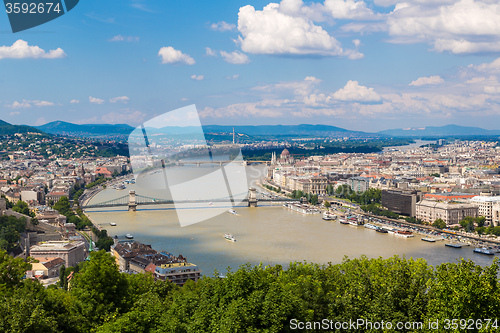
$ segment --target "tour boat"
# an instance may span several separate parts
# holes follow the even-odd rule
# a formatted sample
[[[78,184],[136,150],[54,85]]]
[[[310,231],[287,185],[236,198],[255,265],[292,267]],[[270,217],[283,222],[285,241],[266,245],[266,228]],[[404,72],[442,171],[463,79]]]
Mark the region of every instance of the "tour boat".
[[[373,230],[377,230],[379,227],[375,225],[370,223],[367,223],[363,226],[366,228],[372,229]]]
[[[322,218],[324,220],[331,220],[335,219],[335,216],[331,214],[328,212],[324,212]]]
[[[423,237],[425,238],[421,238],[422,241],[431,242],[436,242],[436,239],[428,237]]]
[[[340,219],[339,222],[342,224],[349,224],[349,222],[344,219]]]
[[[375,229],[377,232],[382,233],[387,233],[389,232],[385,229],[381,227],[377,227],[379,228]]]
[[[445,246],[455,248],[462,248],[462,244],[456,243],[446,243]]]
[[[480,247],[473,249],[473,252],[487,255],[494,255],[494,253],[492,251],[485,247],[479,248]]]
[[[129,234],[126,234],[125,238],[126,237],[128,239],[133,239],[133,235]]]
[[[126,188],[127,187],[123,184],[118,184],[120,185],[116,185],[115,188],[117,190],[122,190]]]
[[[395,233],[395,235],[400,237],[407,238],[414,237],[413,233],[411,231],[405,230],[396,230]]]
[[[224,233],[224,238],[229,241],[232,242],[236,242],[236,240],[232,234],[230,234],[226,233],[225,235]]]
[[[111,225],[109,226],[116,226],[116,223],[112,222],[108,223]]]

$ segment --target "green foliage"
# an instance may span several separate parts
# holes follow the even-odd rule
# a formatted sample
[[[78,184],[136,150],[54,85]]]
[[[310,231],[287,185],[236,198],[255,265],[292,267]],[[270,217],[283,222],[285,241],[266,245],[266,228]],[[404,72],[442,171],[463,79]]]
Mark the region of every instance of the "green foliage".
[[[420,219],[418,219],[414,217],[405,217],[405,220],[410,223],[419,224],[424,224],[424,222]]]
[[[72,214],[71,207],[69,200],[66,196],[62,196],[53,206],[52,208],[56,210],[61,214],[67,216],[71,214]]]
[[[440,219],[436,219],[432,225],[433,226],[439,229],[442,229],[446,228],[446,224],[443,220],[439,218]]]
[[[399,214],[393,212],[388,210],[382,209],[377,205],[372,203],[368,205],[364,205],[360,207],[363,211],[367,211],[379,216],[384,216],[389,218],[398,219],[400,218]]]
[[[121,313],[125,310],[128,286],[127,280],[125,276],[119,272],[115,259],[109,254],[102,250],[97,252],[91,252],[89,261],[81,272],[75,276],[71,282],[70,290],[71,294],[77,298],[81,305],[79,310],[83,316],[93,323],[97,323],[101,324],[106,320],[110,318],[117,313]]]
[[[28,216],[33,217],[35,216],[33,212],[32,214],[30,211],[27,203],[23,201],[19,200],[12,208],[12,210],[17,212]]]
[[[429,174],[429,176],[434,177],[440,177],[440,173],[431,173],[433,174]]]
[[[2,249],[9,252],[17,246],[20,239],[20,234],[24,232],[26,227],[26,220],[24,217],[20,218],[16,218],[15,216],[9,216],[5,215],[0,217],[0,249]]]
[[[327,208],[330,208],[331,207],[331,203],[329,201],[325,200],[324,202],[324,206]]]
[[[269,185],[263,184],[263,186],[269,190],[279,193],[281,193],[281,189],[278,187],[274,187]]]
[[[27,262],[20,258],[16,259],[9,255],[4,250],[0,249],[0,294],[5,291],[14,287],[19,286],[24,275],[26,271],[31,269],[31,264]]]

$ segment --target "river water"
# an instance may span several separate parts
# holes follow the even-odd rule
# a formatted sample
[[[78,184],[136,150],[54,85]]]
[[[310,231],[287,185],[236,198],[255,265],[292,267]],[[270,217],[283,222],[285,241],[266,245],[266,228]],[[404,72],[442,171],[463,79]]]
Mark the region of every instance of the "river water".
[[[340,224],[336,221],[323,221],[320,214],[304,215],[281,206],[267,203],[251,209],[242,204],[235,208],[236,216],[227,212],[200,223],[181,227],[175,210],[172,205],[139,205],[136,212],[129,212],[126,207],[91,209],[85,210],[92,220],[107,230],[109,235],[124,239],[124,235],[131,233],[136,241],[151,245],[156,250],[169,252],[175,255],[181,254],[200,267],[205,275],[213,275],[215,269],[223,275],[230,266],[233,270],[248,262],[254,265],[261,263],[265,265],[280,264],[286,267],[291,261],[323,263],[340,263],[344,257],[355,258],[364,255],[374,258],[379,257],[387,258],[396,255],[417,258],[423,258],[434,266],[444,262],[454,262],[461,257],[472,260],[481,265],[490,265],[493,257],[474,253],[472,247],[464,247],[460,249],[445,247],[445,241],[430,243],[422,241],[419,235],[406,239],[390,234],[382,234],[366,228]],[[128,195],[128,190],[135,190],[137,194],[148,196],[148,190],[136,184],[129,184],[126,190],[117,190],[109,188],[100,192],[92,199],[92,203],[97,203]],[[265,173],[265,166],[249,166],[247,172],[253,182]],[[192,206],[188,208],[193,215],[212,207]],[[223,233],[232,233],[237,240],[233,243],[223,239]],[[115,222],[117,226],[110,226],[109,222]]]

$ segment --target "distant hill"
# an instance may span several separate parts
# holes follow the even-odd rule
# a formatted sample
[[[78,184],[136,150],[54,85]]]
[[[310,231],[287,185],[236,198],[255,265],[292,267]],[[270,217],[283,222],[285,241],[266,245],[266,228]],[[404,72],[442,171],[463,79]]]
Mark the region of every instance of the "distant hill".
[[[33,127],[28,126],[24,125],[13,125],[4,121],[0,120],[0,135],[12,135],[16,133],[26,133],[30,132],[37,133],[42,133],[44,132],[40,130]]]
[[[234,126],[235,133],[251,136],[305,136],[309,137],[313,136],[324,137],[365,137],[369,136],[378,137],[377,134],[353,131],[333,126],[325,125],[269,125],[247,126]],[[125,138],[135,129],[127,124],[109,125],[91,124],[83,125],[79,125],[61,121],[56,121],[37,127],[38,129],[51,134],[76,136],[83,137],[120,137]],[[146,128],[148,133],[159,133],[171,135],[180,135],[185,134],[198,133],[199,129],[191,126],[184,127],[172,126],[157,129],[155,128]],[[204,133],[231,133],[233,130],[233,126],[207,125],[203,127]]]
[[[500,135],[500,130],[486,130],[481,128],[475,127],[470,127],[455,125],[445,125],[447,126],[435,127],[431,126],[423,128],[394,129],[381,131],[377,133],[381,135],[395,137],[412,137],[419,136],[434,137],[457,136],[493,136]]]
[[[37,126],[36,128],[47,133],[58,135],[62,135],[82,137],[125,137],[129,135],[134,128],[128,125],[124,124],[108,125],[110,124],[89,124],[79,125],[61,121],[55,121],[41,126]]]

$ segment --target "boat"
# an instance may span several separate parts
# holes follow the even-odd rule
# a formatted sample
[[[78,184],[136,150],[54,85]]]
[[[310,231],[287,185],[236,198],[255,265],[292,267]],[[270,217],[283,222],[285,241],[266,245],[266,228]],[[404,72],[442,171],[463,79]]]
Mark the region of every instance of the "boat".
[[[335,219],[335,215],[333,215],[328,212],[324,212],[322,218],[324,220],[333,220]]]
[[[117,190],[122,190],[126,188],[126,186],[122,183],[123,184],[116,185],[115,188]]]
[[[225,235],[224,233],[224,238],[229,241],[232,242],[236,242],[236,240],[232,234],[230,234],[226,233]]]
[[[305,214],[313,214],[321,212],[319,210],[315,208],[311,208],[309,205],[294,203],[288,203],[283,205],[284,207],[292,210],[298,212]]]
[[[462,244],[458,243],[446,243],[445,246],[455,248],[462,248]]]
[[[428,237],[423,237],[425,238],[421,238],[422,241],[431,242],[436,242],[436,239]]]
[[[374,230],[378,231],[376,232],[383,233],[387,233],[389,232],[385,229],[380,227],[376,227],[378,228]]]
[[[375,225],[370,223],[367,223],[363,226],[366,228],[374,230],[377,230],[379,227]]]
[[[116,223],[112,222],[108,223],[111,225],[109,226],[116,226]]]
[[[235,215],[237,215],[236,211],[232,210],[234,209],[230,209],[229,208],[228,213]]]
[[[407,238],[414,237],[413,232],[406,230],[396,230],[395,233],[395,235],[400,237]]]
[[[126,237],[128,239],[133,239],[134,238],[133,235],[129,234],[126,234],[125,238]]]
[[[213,206],[214,205],[213,202],[209,202],[208,204],[209,206]]]
[[[340,219],[339,222],[342,224],[349,224],[349,222],[348,221],[344,219]]]
[[[494,255],[494,253],[492,251],[485,247],[481,247],[481,248],[478,247],[474,249],[473,252],[481,254],[490,255]]]

